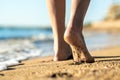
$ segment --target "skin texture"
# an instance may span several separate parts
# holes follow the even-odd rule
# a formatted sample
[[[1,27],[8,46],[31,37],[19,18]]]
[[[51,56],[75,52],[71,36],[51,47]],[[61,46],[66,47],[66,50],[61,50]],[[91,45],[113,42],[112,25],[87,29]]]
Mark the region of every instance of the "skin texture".
[[[54,38],[54,49],[55,53],[54,60],[55,61],[67,60],[71,55],[72,54],[73,54],[74,60],[76,62],[86,62],[90,63],[95,61],[94,60],[92,56],[90,54],[86,46],[84,38],[82,33],[83,25],[84,18],[88,7],[90,2],[90,0],[72,0],[72,4],[71,11],[70,20],[66,29],[65,28],[65,0],[47,0],[48,9],[50,17],[52,27]],[[72,52],[71,51],[72,49]]]

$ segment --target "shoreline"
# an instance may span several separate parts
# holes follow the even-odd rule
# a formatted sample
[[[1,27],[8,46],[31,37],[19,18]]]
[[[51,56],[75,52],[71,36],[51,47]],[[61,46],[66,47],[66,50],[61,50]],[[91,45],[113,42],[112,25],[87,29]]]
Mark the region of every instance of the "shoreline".
[[[51,79],[51,80],[55,79],[60,80],[81,80],[79,79],[86,80],[102,80],[106,79],[111,80],[119,80],[120,76],[120,46],[116,46],[112,47],[108,47],[104,49],[96,51],[92,51],[91,53],[93,57],[94,55],[95,61],[94,63],[82,63],[78,65],[75,65],[73,62],[73,60],[59,61],[56,62],[52,61],[52,57],[50,56],[48,57],[36,58],[28,60],[22,61],[19,65],[15,66],[8,67],[8,70],[1,71],[0,74],[0,80],[18,80],[16,79],[23,80],[46,80]]]

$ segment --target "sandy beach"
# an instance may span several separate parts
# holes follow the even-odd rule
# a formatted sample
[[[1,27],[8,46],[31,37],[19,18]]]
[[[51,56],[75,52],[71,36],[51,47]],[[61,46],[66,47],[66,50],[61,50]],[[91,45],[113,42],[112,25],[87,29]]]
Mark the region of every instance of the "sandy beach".
[[[88,63],[74,64],[73,60],[71,60],[56,62],[52,61],[52,57],[51,56],[47,57],[31,59],[31,60],[22,61],[19,65],[15,66],[8,67],[8,70],[2,71],[0,73],[0,80],[55,80],[53,79],[62,80],[119,80],[120,78],[120,46],[117,46],[113,47],[107,48],[100,50],[91,52],[91,53],[94,57],[95,58],[95,62],[93,63]]]

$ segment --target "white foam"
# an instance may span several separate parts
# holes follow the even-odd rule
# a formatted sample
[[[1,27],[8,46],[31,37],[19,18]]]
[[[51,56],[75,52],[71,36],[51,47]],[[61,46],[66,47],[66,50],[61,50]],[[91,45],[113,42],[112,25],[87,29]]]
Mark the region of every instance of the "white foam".
[[[36,47],[35,45],[30,42],[26,41],[25,43],[24,41],[22,42],[21,40],[19,44],[18,42],[12,43],[13,45],[7,43],[1,46],[3,50],[0,49],[1,50],[0,53],[1,53],[0,56],[0,71],[6,70],[8,68],[6,67],[17,65],[19,64],[19,62],[24,60],[31,59],[31,58],[41,56],[41,52],[42,54],[44,50]],[[46,38],[41,38],[44,39]]]
[[[26,50],[22,52],[18,53],[21,54],[20,56],[15,58],[16,57],[11,57],[10,60],[4,61],[5,62],[0,62],[0,71],[8,69],[6,68],[10,66],[18,65],[20,61],[26,60],[30,58],[36,57],[41,55],[42,51],[43,50],[34,49],[32,50]],[[16,52],[16,54],[17,54],[17,53]],[[12,58],[14,59],[11,59]]]
[[[2,64],[6,65],[7,66],[12,66],[20,64],[18,63],[20,62],[14,59],[10,59],[10,60],[2,62]]]
[[[0,63],[0,71],[6,70],[8,68],[6,67],[18,65],[19,63],[20,62],[14,59],[12,59],[7,61],[1,62]]]
[[[0,65],[0,71],[6,70],[7,68],[7,66],[5,65]]]

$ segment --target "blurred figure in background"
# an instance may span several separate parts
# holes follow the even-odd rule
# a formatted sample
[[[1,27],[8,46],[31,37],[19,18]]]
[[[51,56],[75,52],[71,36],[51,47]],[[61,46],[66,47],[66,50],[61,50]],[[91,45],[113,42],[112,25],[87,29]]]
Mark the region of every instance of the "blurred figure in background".
[[[94,62],[94,59],[90,54],[86,46],[84,38],[82,33],[83,25],[84,18],[90,2],[90,0],[72,0],[71,13],[69,23],[66,29],[65,28],[65,0],[47,0],[47,2],[50,18],[53,32],[54,38],[54,49],[55,55],[53,60],[55,61],[59,61],[66,60],[72,58],[72,53],[73,55],[74,61],[77,62],[87,62],[89,63]]]

